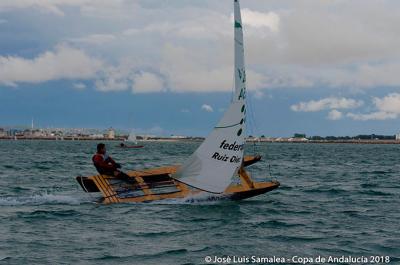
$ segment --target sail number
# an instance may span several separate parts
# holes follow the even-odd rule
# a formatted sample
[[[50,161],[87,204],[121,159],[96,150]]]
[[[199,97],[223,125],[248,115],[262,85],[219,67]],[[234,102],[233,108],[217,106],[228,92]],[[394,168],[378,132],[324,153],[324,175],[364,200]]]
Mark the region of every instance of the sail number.
[[[239,77],[242,82],[245,83],[246,81],[246,73],[244,69],[239,69],[238,67],[237,71],[238,70]]]
[[[243,87],[240,92],[238,99],[239,100],[243,99],[243,101],[246,97],[246,92],[245,87]]]
[[[242,82],[244,85],[246,81],[246,73],[244,69],[239,69],[238,67],[237,71],[238,71],[239,78]],[[245,85],[242,89],[241,87],[240,93],[238,99],[239,100],[243,99],[243,101],[246,97],[246,90]]]

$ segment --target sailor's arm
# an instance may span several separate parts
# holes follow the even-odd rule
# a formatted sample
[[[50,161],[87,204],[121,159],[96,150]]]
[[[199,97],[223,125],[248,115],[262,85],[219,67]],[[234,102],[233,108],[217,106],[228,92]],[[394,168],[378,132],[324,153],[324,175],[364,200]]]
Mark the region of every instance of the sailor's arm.
[[[108,158],[108,162],[112,164],[114,168],[121,168],[121,165],[118,163],[114,161],[116,160],[111,159],[113,158],[109,156]]]

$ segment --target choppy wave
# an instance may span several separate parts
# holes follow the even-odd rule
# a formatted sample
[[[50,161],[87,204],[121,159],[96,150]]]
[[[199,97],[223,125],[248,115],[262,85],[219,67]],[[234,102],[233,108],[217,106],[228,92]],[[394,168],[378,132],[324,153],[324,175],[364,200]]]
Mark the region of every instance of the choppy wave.
[[[148,203],[116,204],[96,204],[99,195],[84,193],[74,177],[78,175],[91,175],[94,171],[90,158],[95,148],[95,142],[78,142],[0,141],[0,211],[1,250],[6,249],[4,253],[0,251],[0,263],[15,264],[122,264],[202,264],[206,255],[262,255],[289,256],[300,253],[311,255],[390,255],[394,261],[398,256],[400,213],[398,209],[400,194],[400,155],[400,145],[395,146],[292,144],[262,144],[257,148],[263,157],[259,165],[251,166],[251,175],[255,178],[266,175],[266,165],[271,163],[273,174],[282,185],[279,189],[252,199],[238,202],[226,200],[224,196],[202,193],[187,198],[166,200]],[[127,169],[159,166],[181,163],[197,147],[199,143],[148,143],[144,150],[131,151],[113,147],[112,143],[108,144],[110,154]],[[48,161],[55,162],[50,167]]]
[[[85,197],[78,197],[70,195],[61,195],[53,194],[44,193],[28,196],[16,196],[0,197],[0,206],[8,206],[29,205],[33,205],[54,204],[63,204],[78,205],[85,202],[90,202],[92,199]]]
[[[227,201],[227,199],[226,195],[220,194],[222,195],[208,193],[206,192],[201,192],[201,193],[189,196],[184,198],[168,199],[150,202],[150,204],[172,205],[177,204],[177,205],[182,204],[202,204],[207,205],[212,204],[216,204]]]

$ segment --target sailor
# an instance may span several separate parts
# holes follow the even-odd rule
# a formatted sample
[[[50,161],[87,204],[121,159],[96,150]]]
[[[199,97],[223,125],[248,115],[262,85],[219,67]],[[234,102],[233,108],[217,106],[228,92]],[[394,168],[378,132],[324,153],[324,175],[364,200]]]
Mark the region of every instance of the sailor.
[[[130,179],[130,177],[126,174],[120,170],[121,166],[120,164],[115,162],[106,152],[106,149],[105,144],[101,143],[100,142],[97,146],[97,150],[96,154],[93,155],[92,160],[94,165],[99,173],[103,175],[108,175],[123,179]]]

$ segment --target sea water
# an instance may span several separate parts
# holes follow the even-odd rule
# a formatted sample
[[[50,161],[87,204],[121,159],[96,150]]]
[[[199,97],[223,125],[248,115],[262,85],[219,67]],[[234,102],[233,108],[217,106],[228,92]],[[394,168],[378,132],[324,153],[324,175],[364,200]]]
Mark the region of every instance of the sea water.
[[[151,203],[102,205],[96,203],[99,195],[84,193],[75,180],[76,175],[91,175],[96,172],[91,163],[91,156],[95,151],[96,141],[0,141],[0,263],[7,264],[203,264],[209,263],[242,264],[288,264],[293,261],[302,264],[313,258],[313,265],[318,257],[347,258],[377,257],[384,264],[386,258],[390,257],[390,264],[400,264],[400,145],[309,144],[281,143],[246,145],[248,154],[260,153],[264,160],[248,168],[254,178],[261,180],[270,174],[282,184],[280,188],[260,196],[241,201],[208,200],[204,198],[192,198],[188,200],[170,200]],[[146,143],[143,149],[119,149],[116,142],[107,142],[108,153],[127,170],[147,168],[182,163],[198,146],[200,142]],[[253,257],[265,260],[254,261]],[[349,263],[329,263],[334,264],[355,264]],[[285,259],[282,263],[276,259]]]

